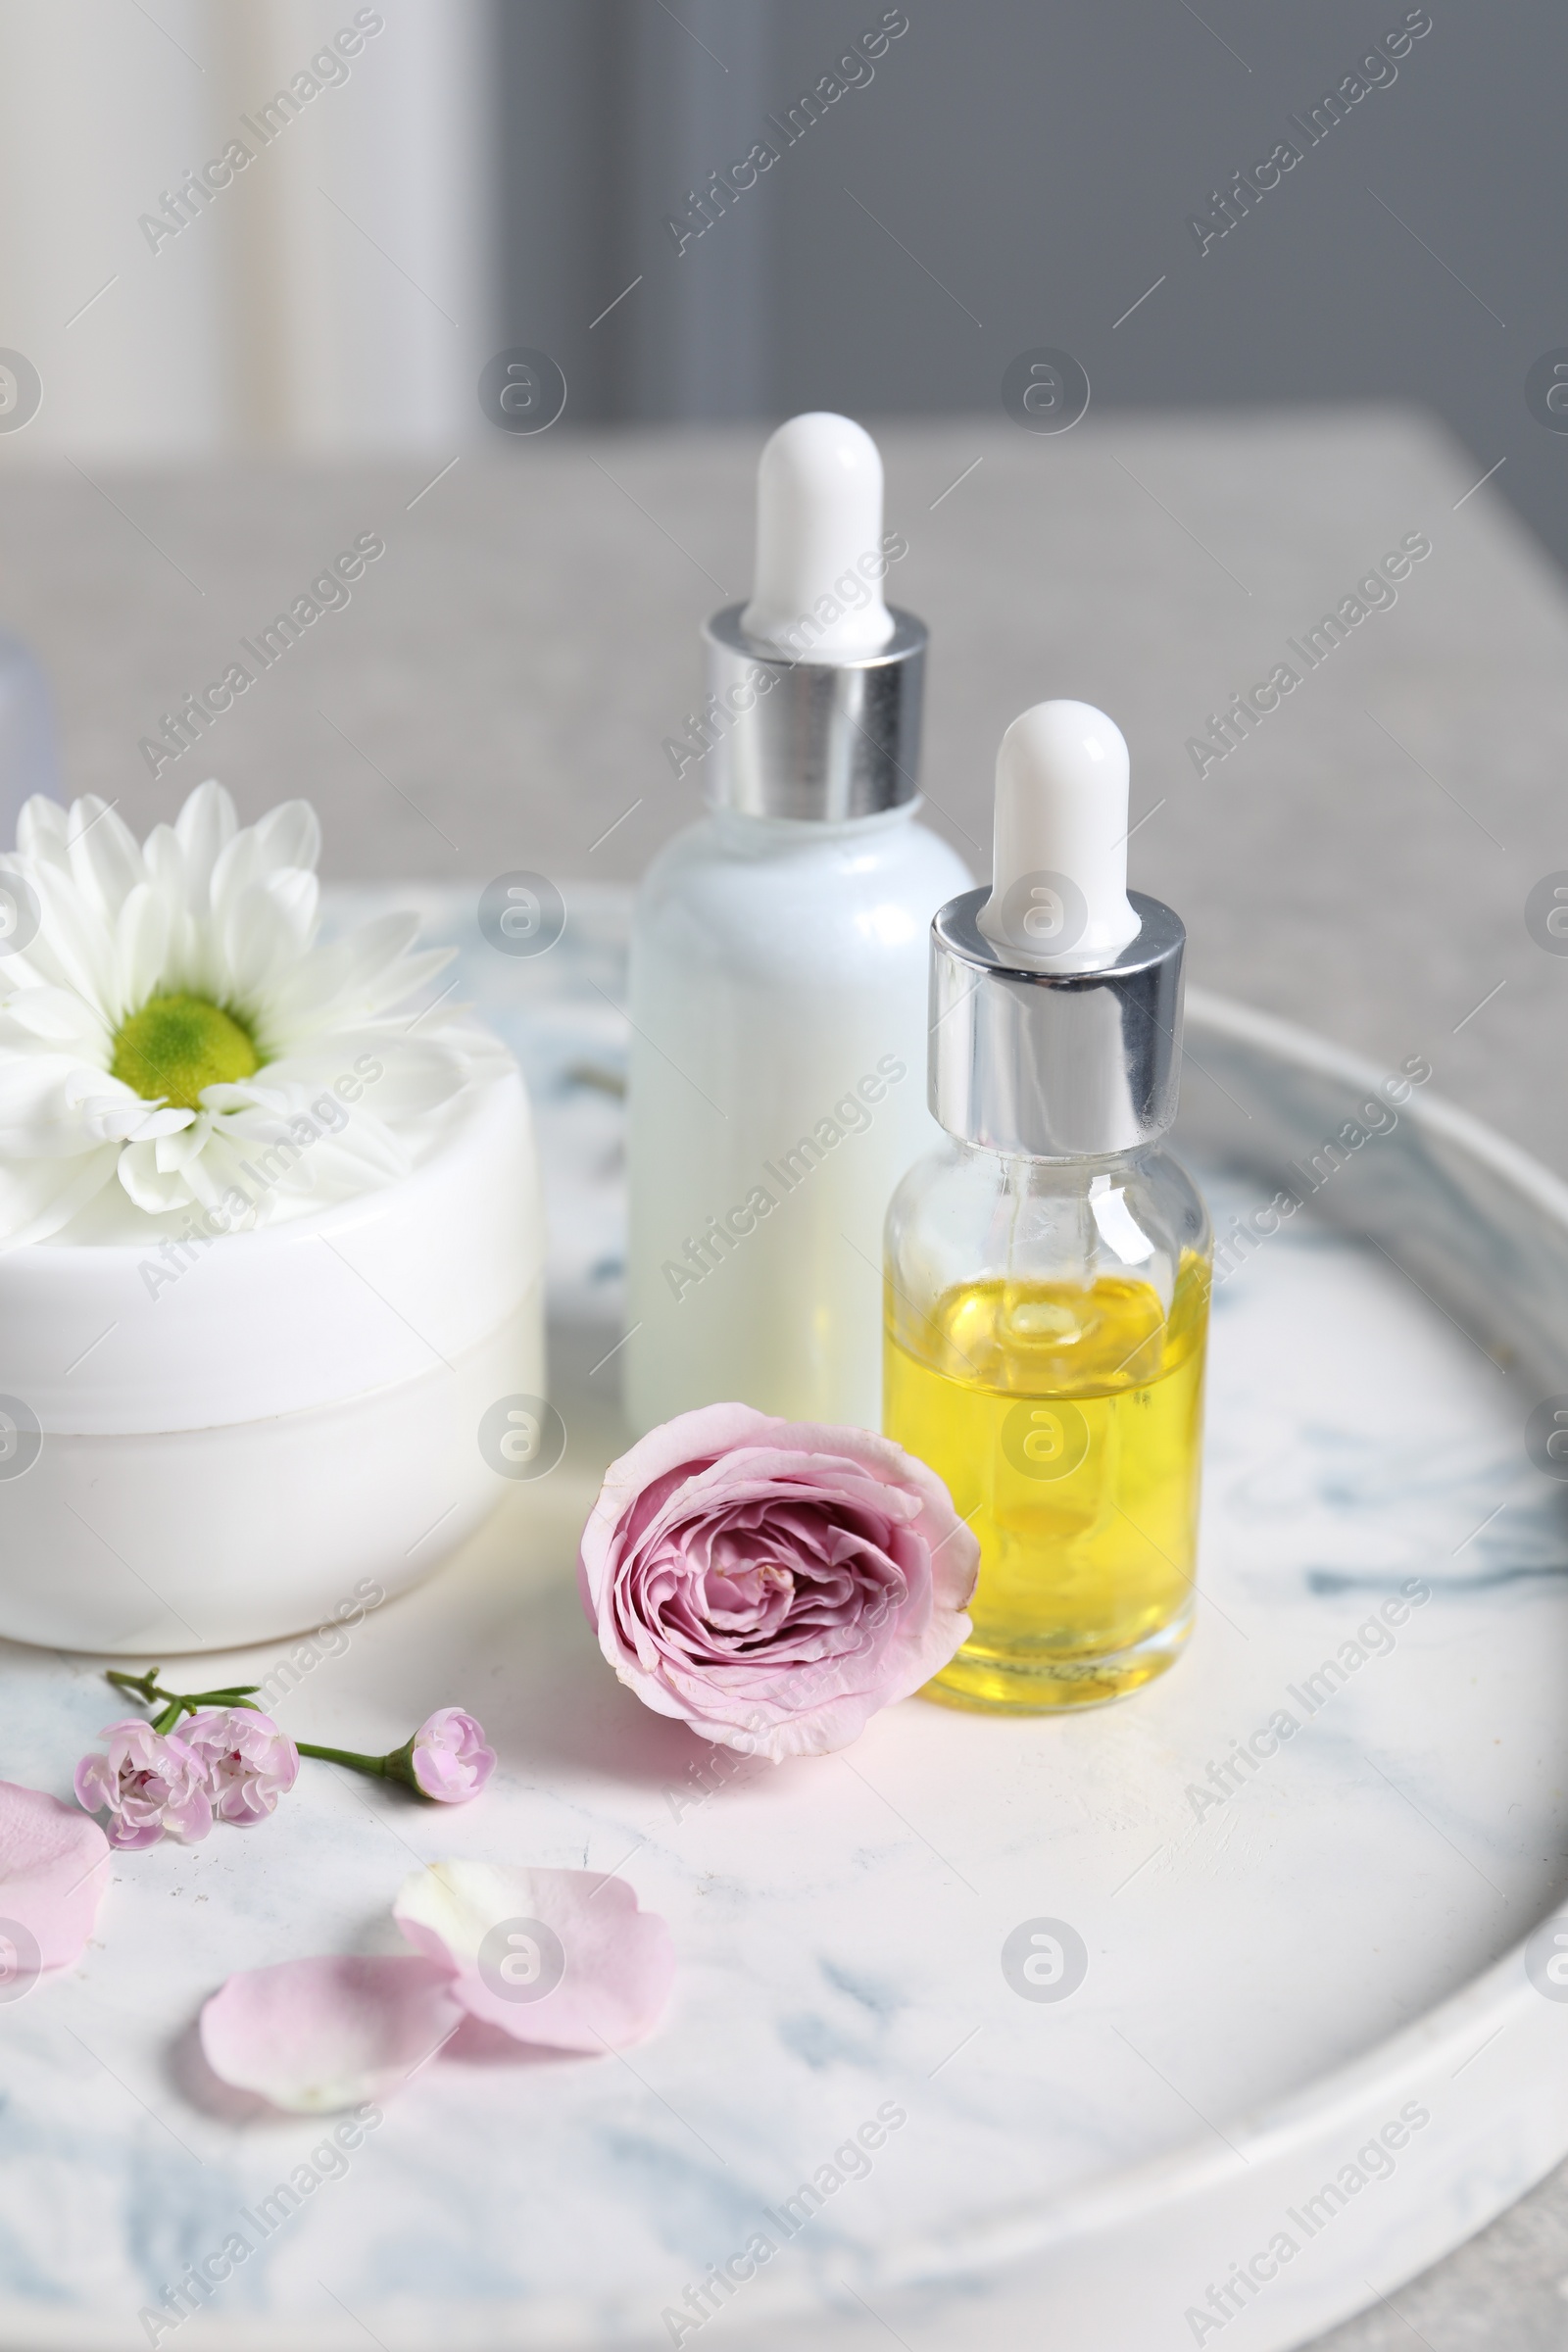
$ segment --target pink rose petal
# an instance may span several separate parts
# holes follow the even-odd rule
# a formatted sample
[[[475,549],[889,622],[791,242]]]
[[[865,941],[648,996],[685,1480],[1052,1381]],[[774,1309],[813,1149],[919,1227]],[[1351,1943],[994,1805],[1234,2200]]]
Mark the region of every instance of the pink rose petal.
[[[39,1790],[0,1781],[0,2000],[16,1997],[41,1970],[69,1966],[78,1959],[91,1933],[112,1870],[109,1842],[100,1827],[79,1811]]]
[[[980,1547],[934,1472],[890,1440],[859,1429],[787,1423],[739,1404],[718,1404],[686,1413],[649,1434],[612,1466],[580,1543],[579,1587],[604,1654],[621,1680],[653,1710],[681,1719],[710,1740],[772,1759],[847,1746],[881,1706],[913,1693],[947,1663],[970,1630],[964,1609],[977,1576]]]
[[[655,2030],[668,1998],[676,1967],[670,1932],[662,1917],[639,1911],[634,1890],[618,1878],[583,1871],[536,1869],[455,1859],[413,1873],[400,1889],[393,1912],[410,1942],[450,1971],[452,1993],[465,2009],[523,2042],[597,2053],[633,2045]]]
[[[221,2080],[292,2112],[319,2112],[384,2099],[441,2045],[461,2021],[462,2012],[451,1994],[447,1971],[420,1957],[335,1955],[293,1960],[231,1976],[201,2012],[200,2037],[207,2063]]]

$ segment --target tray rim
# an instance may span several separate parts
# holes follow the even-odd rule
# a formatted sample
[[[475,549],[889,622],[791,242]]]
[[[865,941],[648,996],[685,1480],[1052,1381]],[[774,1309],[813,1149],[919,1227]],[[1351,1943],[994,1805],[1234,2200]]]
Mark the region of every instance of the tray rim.
[[[1217,2256],[1204,2264],[1198,2250],[1200,2211],[1206,2202],[1237,2215],[1216,2232],[1205,2211],[1200,2235],[1239,2251],[1258,2228],[1236,2209],[1279,2201],[1278,2174],[1324,2142],[1337,2155],[1391,2099],[1426,2086],[1472,2043],[1471,2058],[1511,2024],[1532,2029],[1514,2038],[1509,2096],[1491,2097],[1456,2169],[1425,2147],[1398,2167],[1408,2213],[1395,2288],[1445,2256],[1533,2188],[1568,2152],[1568,2030],[1527,1981],[1525,1948],[1544,1920],[1535,1920],[1502,1956],[1394,2034],[1279,2098],[1224,2117],[1236,2153],[1196,2138],[1054,2198],[962,2220],[956,2233],[888,2244],[879,2267],[883,2297],[973,2281],[1000,2286],[1007,2310],[964,2306],[994,2346],[1036,2339],[1000,2331],[1027,2324],[1049,2297],[1062,2325],[1099,2326],[1102,2352],[1152,2352],[1146,2321],[1116,2322],[1122,2285],[1103,2277],[1126,2261],[1118,2236],[1169,2228],[1192,2254],[1186,2275],[1225,2275]],[[1322,1077],[1376,1091],[1388,1074],[1375,1060],[1299,1025],[1205,989],[1186,991],[1187,1023],[1194,1031],[1232,1039]],[[1424,1093],[1401,1104],[1400,1117],[1454,1147],[1544,1211],[1568,1234],[1568,1186],[1535,1157],[1443,1096]],[[1377,2258],[1351,2223],[1337,2233],[1338,2266],[1305,2307],[1284,2299],[1262,2329],[1250,2326],[1239,2340],[1252,2352],[1289,2352],[1370,2306],[1364,2266]],[[240,2312],[218,2319],[202,2310],[177,2329],[183,2352],[272,2352],[282,2329],[297,2352],[358,2352],[364,2324]],[[131,2316],[0,2300],[0,2352],[117,2352],[135,2340]],[[796,2345],[800,2327],[810,2325],[821,2352],[869,2344],[887,2326],[826,2308],[808,2289],[736,2338],[755,2352]],[[542,2347],[520,2302],[468,2306],[486,2347]],[[664,2340],[654,2328],[603,2339],[605,2352],[630,2352]],[[444,2321],[452,2345],[470,2341],[448,2305]],[[1489,2178],[1483,2138],[1496,2135],[1502,2133]],[[925,2314],[916,2303],[899,2324],[919,2327]],[[1543,1918],[1568,1921],[1568,1896]],[[1379,2217],[1390,2224],[1399,2207],[1389,2199]],[[1459,2190],[1463,2212],[1440,2210]],[[935,2313],[944,2346],[956,2343]]]

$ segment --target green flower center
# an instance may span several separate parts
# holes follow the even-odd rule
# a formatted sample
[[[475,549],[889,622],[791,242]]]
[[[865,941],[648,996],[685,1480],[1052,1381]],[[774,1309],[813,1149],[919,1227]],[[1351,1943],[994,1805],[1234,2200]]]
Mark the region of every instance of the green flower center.
[[[171,1105],[195,1110],[205,1088],[249,1077],[261,1064],[251,1034],[235,1017],[208,1000],[186,994],[153,997],[123,1023],[116,1038],[111,1073],[146,1100],[166,1099]]]

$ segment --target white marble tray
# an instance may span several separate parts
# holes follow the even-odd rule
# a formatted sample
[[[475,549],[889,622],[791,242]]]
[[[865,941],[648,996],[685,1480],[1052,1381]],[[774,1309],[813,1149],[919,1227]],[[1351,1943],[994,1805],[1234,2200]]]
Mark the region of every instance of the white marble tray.
[[[665,2312],[760,2230],[780,2248],[685,2344],[951,2347],[1287,2348],[1376,2299],[1487,2221],[1568,2150],[1568,2011],[1539,1965],[1539,1928],[1564,1891],[1568,1585],[1562,1491],[1526,1458],[1527,1413],[1568,1376],[1568,1192],[1425,1092],[1218,1292],[1199,1628],[1181,1666],[1134,1701],[1068,1721],[998,1723],[906,1702],[842,1758],[702,1777],[712,1752],[619,1690],[585,1630],[569,1577],[576,1532],[617,1435],[606,1365],[614,1292],[615,1105],[599,1076],[619,1050],[612,1017],[594,996],[585,1045],[569,1013],[583,960],[613,997],[618,909],[606,899],[585,909],[577,960],[474,970],[496,1018],[522,1018],[559,1180],[574,1197],[559,1298],[574,1318],[559,1355],[569,1450],[421,1591],[373,1614],[339,1658],[317,1645],[278,1713],[296,1735],[382,1748],[438,1702],[469,1704],[492,1729],[503,1764],[483,1801],[448,1815],[318,1767],[270,1826],[122,1858],[86,1962],[0,2012],[0,2344],[15,2352],[144,2345],[139,2317],[323,2139],[318,2127],[225,2107],[202,2082],[189,2032],[200,2001],[231,1971],[310,1950],[393,1948],[385,1910],[415,1861],[466,1853],[620,1871],[672,1924],[682,1968],[666,2029],[623,2062],[452,2048],[389,2105],[382,2125],[166,2344],[238,2352],[547,2352],[671,2343]],[[1228,1005],[1192,1004],[1183,1140],[1224,1226],[1273,1195],[1279,1166],[1332,1137],[1381,1072]],[[0,1773],[59,1789],[111,1708],[90,1662],[0,1649]],[[1003,1970],[1006,1939],[1034,1920],[1063,1921],[1084,1940],[1088,1976],[1063,2001],[1021,1998]],[[771,2216],[889,2101],[907,2118],[792,2236]],[[1315,1707],[1309,1680],[1409,1578],[1432,1595]],[[1301,1727],[1221,1802],[1196,1809],[1191,1791],[1281,1707]],[[1251,2292],[1220,2326],[1207,2294],[1286,2231],[1298,2250]],[[1405,2110],[1427,2116],[1352,2193],[1345,2167]],[[262,1679],[284,1649],[205,1664]]]

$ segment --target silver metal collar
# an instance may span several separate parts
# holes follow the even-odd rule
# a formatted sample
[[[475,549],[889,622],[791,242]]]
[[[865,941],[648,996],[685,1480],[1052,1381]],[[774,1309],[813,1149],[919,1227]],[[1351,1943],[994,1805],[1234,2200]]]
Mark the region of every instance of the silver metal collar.
[[[891,607],[896,631],[876,653],[837,662],[795,659],[744,633],[739,603],[716,612],[704,626],[708,690],[703,723],[716,738],[704,764],[709,804],[748,814],[832,822],[878,814],[917,799],[926,628],[913,614]]]
[[[929,1103],[937,1119],[951,1134],[1004,1154],[1055,1159],[1106,1155],[1153,1142],[1171,1126],[1177,1109],[1185,929],[1179,917],[1158,900],[1129,891],[1141,931],[1112,963],[1092,972],[1046,974],[1010,965],[975,922],[990,891],[984,886],[949,902],[933,919],[931,941]]]

